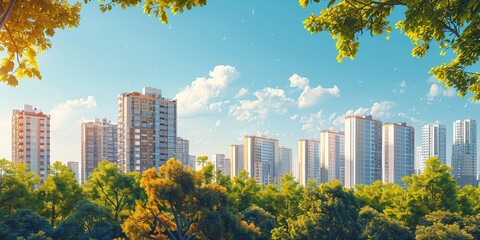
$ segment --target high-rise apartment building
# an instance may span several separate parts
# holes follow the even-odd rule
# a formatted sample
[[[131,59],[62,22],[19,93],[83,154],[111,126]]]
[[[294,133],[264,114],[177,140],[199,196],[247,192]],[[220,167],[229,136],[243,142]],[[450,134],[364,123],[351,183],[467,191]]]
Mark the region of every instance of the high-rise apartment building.
[[[13,110],[12,119],[12,160],[15,164],[22,163],[27,165],[30,171],[39,176],[43,182],[46,178],[48,174],[48,169],[50,165],[50,116],[43,113],[30,105],[24,105],[24,110]]]
[[[118,100],[118,162],[124,171],[137,171],[141,172],[149,168],[153,167],[157,168],[165,163],[170,158],[174,157],[176,150],[177,118],[176,101],[163,98],[161,90],[147,87],[140,92],[123,93],[119,95]]]
[[[73,161],[68,161],[67,163],[67,167],[69,167],[72,171],[74,174],[74,176],[77,182],[78,183],[80,184],[79,166],[79,162]]]
[[[423,173],[425,168],[426,160],[432,157],[437,157],[442,164],[446,164],[446,130],[445,125],[437,124],[429,124],[422,127],[422,154],[419,165],[419,173]]]
[[[452,172],[455,179],[460,186],[464,186],[470,184],[476,187],[477,185],[476,175],[477,171],[477,128],[476,121],[472,119],[467,119],[465,120],[458,120],[453,123],[453,134],[452,157]]]
[[[238,176],[240,171],[245,170],[244,165],[244,145],[231,145],[230,148],[230,162],[231,160],[230,175],[231,177]]]
[[[278,140],[274,139],[269,139],[265,137],[259,136],[246,136],[244,139],[244,164],[245,170],[249,173],[249,177],[256,179],[257,184],[261,184],[265,185],[270,184],[277,184],[275,177],[275,163],[279,157],[279,153]]]
[[[278,182],[282,176],[288,173],[291,173],[292,157],[292,150],[291,148],[283,147],[283,146],[279,148],[279,160],[276,165],[275,167],[277,174],[277,180]]]
[[[183,165],[189,166],[189,140],[179,137],[177,137],[176,140],[176,155],[175,157],[176,159],[181,161]]]
[[[224,170],[226,171],[222,171],[222,174],[225,176],[230,176],[231,162],[231,160],[227,158],[225,160],[224,166]]]
[[[416,149],[416,155],[415,172],[416,174],[420,174],[421,172],[421,168],[420,164],[421,166],[422,152],[422,148],[421,146],[417,146]]]
[[[370,115],[366,116],[347,116],[345,119],[345,187],[352,188],[357,184],[364,184],[369,185],[378,180],[382,180],[382,122],[374,119]]]
[[[320,152],[321,151],[320,146],[320,142],[316,140],[299,140],[298,151],[299,175],[299,183],[304,186],[306,186],[308,181],[315,179],[318,186],[321,182],[321,165],[322,167]]]
[[[226,163],[225,155],[223,154],[215,154],[213,155],[212,156],[212,163],[214,167],[214,172],[220,170],[223,175],[229,175],[229,169],[226,169],[226,167],[230,164]]]
[[[345,136],[343,132],[332,130],[325,130],[321,132],[321,148],[322,176],[321,182],[327,182],[333,179],[337,179],[344,185],[345,179]]]
[[[96,119],[92,121],[86,121],[81,124],[81,171],[80,183],[84,184],[88,178],[93,172],[94,170],[102,160],[107,160],[110,162],[117,163],[117,125],[113,124],[105,118],[103,119]]]
[[[387,183],[391,182],[399,185],[403,185],[402,179],[403,177],[412,175],[414,172],[415,147],[414,140],[414,128],[404,123],[388,123],[383,126],[383,182]]]
[[[196,159],[196,156],[192,155],[189,155],[188,157],[189,161],[188,166],[192,168],[194,170],[196,170],[196,164],[197,166],[196,161],[197,163]]]

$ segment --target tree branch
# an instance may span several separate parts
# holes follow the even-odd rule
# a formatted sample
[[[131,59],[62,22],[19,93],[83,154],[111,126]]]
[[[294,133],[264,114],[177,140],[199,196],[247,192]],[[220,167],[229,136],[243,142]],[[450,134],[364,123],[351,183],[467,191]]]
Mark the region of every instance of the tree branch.
[[[0,19],[0,31],[6,23],[10,15],[14,5],[16,1],[17,0],[10,0],[8,7],[5,13],[3,14],[2,15]]]

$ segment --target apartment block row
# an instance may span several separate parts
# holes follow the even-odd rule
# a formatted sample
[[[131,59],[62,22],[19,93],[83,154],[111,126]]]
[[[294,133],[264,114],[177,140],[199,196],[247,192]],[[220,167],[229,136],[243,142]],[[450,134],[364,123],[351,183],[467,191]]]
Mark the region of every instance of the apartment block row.
[[[229,158],[222,154],[212,155],[215,170],[221,170],[225,175],[237,176],[243,169],[260,184],[277,184],[284,173],[292,173],[301,184],[306,185],[309,180],[315,179],[317,184],[338,178],[346,187],[352,187],[356,184],[370,184],[377,180],[402,184],[401,179],[416,172],[424,172],[426,159],[435,155],[442,163],[446,163],[446,129],[444,125],[438,124],[425,125],[421,130],[421,146],[415,147],[415,129],[405,123],[384,123],[369,116],[346,116],[345,121],[345,132],[330,130],[321,131],[320,139],[299,139],[297,158],[292,159],[292,149],[280,146],[278,140],[260,136],[245,136],[243,144],[231,145]],[[160,166],[172,157],[180,160],[185,165],[196,168],[196,157],[189,154],[189,141],[177,136],[177,101],[163,98],[161,90],[153,88],[145,88],[140,92],[123,93],[118,96],[117,125],[106,119],[98,119],[81,123],[81,163],[68,163],[80,179],[83,184],[101,160],[106,160],[117,163],[124,171],[143,171],[149,168]],[[31,170],[43,179],[47,176],[50,163],[50,116],[41,112],[29,105],[25,105],[23,110],[14,110],[12,118],[12,158],[15,163],[21,162],[27,164]],[[454,121],[453,126],[453,138],[451,164],[453,169],[452,173],[460,185],[472,184],[476,185],[477,161],[476,121],[471,119]],[[414,165],[416,155],[418,166]]]

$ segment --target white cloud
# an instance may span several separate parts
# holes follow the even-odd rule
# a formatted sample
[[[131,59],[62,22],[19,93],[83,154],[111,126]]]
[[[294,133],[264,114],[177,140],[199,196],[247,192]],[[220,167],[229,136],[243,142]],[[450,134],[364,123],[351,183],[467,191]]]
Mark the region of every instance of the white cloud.
[[[309,85],[309,79],[304,77],[302,77],[297,74],[293,74],[289,79],[290,82],[290,86],[294,88],[304,89],[305,87]]]
[[[262,121],[272,112],[281,115],[286,113],[288,109],[294,102],[291,98],[286,97],[285,93],[283,89],[273,88],[268,87],[261,90],[257,91],[253,94],[256,98],[255,100],[242,100],[239,104],[233,105],[230,108],[229,113],[233,116],[239,121],[251,121],[255,120]]]
[[[215,124],[215,126],[217,129],[220,125],[221,124],[221,120],[217,120]]]
[[[193,115],[202,112],[218,111],[221,105],[219,101],[212,104],[213,100],[221,95],[221,93],[227,89],[230,83],[231,83],[240,77],[240,73],[232,66],[217,65],[209,74],[209,78],[200,77],[196,79],[189,85],[184,88],[177,93],[176,96],[178,107],[178,114],[181,116]]]
[[[68,100],[55,106],[49,113],[51,117],[50,124],[51,122],[51,162],[60,161],[65,163],[68,161],[79,161],[80,155],[81,126],[81,122],[85,120],[87,115],[89,115],[96,110],[97,104],[95,99],[93,96],[89,96],[85,99],[82,98],[78,99]]]
[[[404,79],[399,85],[401,88],[406,88],[407,86],[406,82],[405,81]]]
[[[332,88],[325,88],[320,85],[314,88],[309,86],[309,82],[310,82],[308,78],[302,77],[297,74],[293,74],[289,79],[291,87],[296,88],[303,90],[298,100],[298,108],[305,108],[313,106],[319,102],[322,99],[330,96],[339,97],[340,90],[336,85]]]
[[[344,120],[345,116],[349,116],[352,115],[357,116],[368,115],[372,115],[373,118],[377,119],[382,118],[382,120],[386,118],[390,118],[392,115],[390,111],[395,104],[394,102],[388,101],[384,101],[380,102],[375,102],[371,107],[367,108],[361,107],[355,110],[349,110],[344,114],[337,117],[336,116],[335,118],[336,114],[332,114],[329,118],[329,122],[333,122],[333,126],[339,127],[343,127],[344,123]]]
[[[240,98],[244,96],[248,93],[248,89],[244,88],[241,88],[235,96],[236,99]]]
[[[440,96],[452,97],[456,95],[457,95],[457,93],[455,89],[451,87],[446,89],[435,83],[431,85],[428,94],[427,92],[427,97],[429,102],[433,101],[435,97]]]
[[[298,118],[298,114],[294,114],[296,115],[293,115],[289,118],[293,121],[294,121]]]
[[[91,109],[96,107],[96,99],[92,96],[88,96],[87,99],[79,98],[81,99],[68,100],[55,106],[49,113],[51,116],[51,128],[53,131],[67,127],[71,125],[71,121],[75,119],[75,112],[81,111],[85,109]]]

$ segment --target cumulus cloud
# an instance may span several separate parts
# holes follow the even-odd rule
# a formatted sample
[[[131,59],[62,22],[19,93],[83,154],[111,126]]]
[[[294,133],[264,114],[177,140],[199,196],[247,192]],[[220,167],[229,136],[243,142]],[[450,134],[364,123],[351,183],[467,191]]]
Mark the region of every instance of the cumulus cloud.
[[[305,87],[309,85],[309,79],[304,77],[302,77],[297,74],[293,74],[289,79],[290,82],[290,86],[294,88],[304,89]]]
[[[268,87],[261,90],[256,91],[253,95],[257,98],[254,100],[243,100],[239,102],[239,104],[232,105],[229,110],[230,115],[234,116],[238,121],[251,121],[255,120],[262,121],[271,113],[273,113],[281,115],[286,113],[289,106],[293,105],[294,101],[286,96],[284,89],[272,88]]]
[[[212,102],[217,98],[228,88],[231,83],[240,77],[240,73],[232,66],[217,65],[210,73],[208,78],[200,77],[196,79],[189,85],[185,87],[176,94],[176,96],[178,107],[178,114],[181,116],[193,115],[202,112],[220,111],[221,101]]]
[[[332,122],[334,126],[343,126],[344,124],[344,117],[352,115],[357,116],[368,115],[372,115],[373,118],[380,119],[390,118],[392,115],[391,111],[390,111],[395,104],[394,102],[388,101],[383,101],[381,102],[375,102],[371,107],[367,108],[361,107],[355,110],[348,110],[345,114],[337,116],[331,116],[329,121]]]
[[[248,93],[248,89],[244,88],[241,88],[235,96],[236,99],[240,98],[244,96]]]
[[[86,116],[92,115],[93,112],[96,111],[97,103],[93,96],[89,96],[85,99],[83,98],[68,100],[57,105],[49,112],[51,118],[50,122],[51,126],[51,162],[57,161],[61,161],[65,163],[68,161],[79,161],[80,152],[81,128],[81,123],[86,120]]]
[[[340,91],[339,89],[336,85],[332,88],[324,88],[321,86],[319,86],[315,88],[310,88],[310,86],[306,86],[298,99],[298,107],[301,108],[306,108],[312,106],[313,106],[319,102],[322,98],[330,96],[339,97],[339,93]]]
[[[93,96],[89,96],[85,99],[81,98],[80,99],[68,100],[55,106],[49,113],[51,116],[51,130],[55,130],[62,129],[71,125],[72,121],[77,116],[76,113],[80,112],[86,109],[91,109],[97,106],[95,98]]]
[[[319,102],[324,98],[329,97],[339,97],[340,90],[336,85],[332,88],[325,88],[320,85],[314,88],[310,87],[308,82],[310,82],[308,78],[302,77],[297,74],[293,74],[289,79],[291,87],[296,88],[303,90],[298,100],[298,108],[305,108],[313,106]]]
[[[434,97],[441,96],[452,97],[456,95],[457,93],[455,89],[453,87],[445,89],[439,85],[435,83],[431,85],[428,94],[427,92],[427,97],[429,102],[433,101],[436,98]]]
[[[339,127],[336,118],[336,113],[332,113],[326,118],[325,119],[322,115],[322,109],[321,111],[304,116],[300,117],[299,121],[302,125],[302,130],[310,134],[310,137],[319,138],[320,134],[322,130],[331,129],[333,129]],[[340,123],[343,125],[344,121]]]

